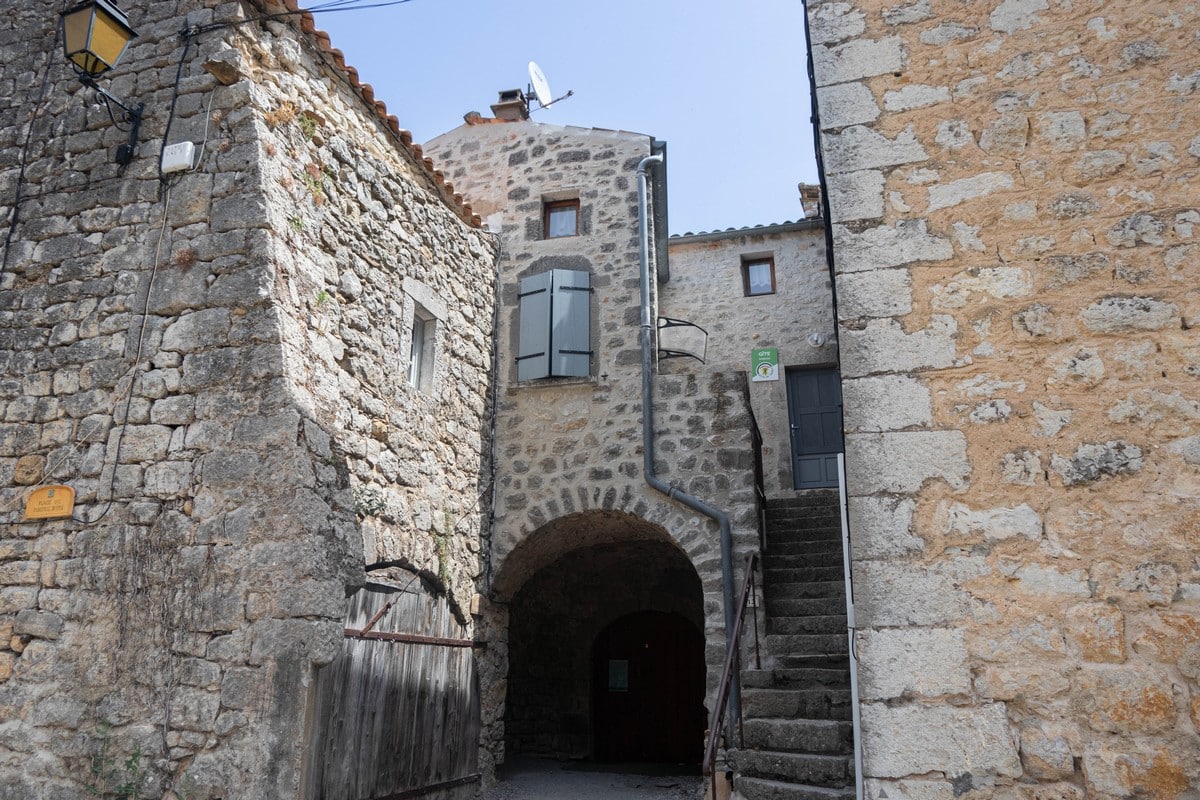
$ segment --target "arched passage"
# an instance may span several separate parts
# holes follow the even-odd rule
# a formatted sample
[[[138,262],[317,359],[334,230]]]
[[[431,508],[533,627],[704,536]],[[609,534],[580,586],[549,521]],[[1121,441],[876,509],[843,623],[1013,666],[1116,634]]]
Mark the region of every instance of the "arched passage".
[[[613,524],[605,525],[599,514],[581,514],[551,523],[510,555],[505,567],[510,576],[525,571],[524,580],[511,596],[508,619],[508,675],[505,717],[506,752],[573,758],[620,756],[623,760],[680,760],[681,754],[695,751],[691,744],[675,751],[632,744],[618,752],[595,746],[595,714],[596,646],[602,634],[616,621],[650,612],[671,620],[662,643],[695,679],[684,692],[683,706],[698,710],[699,726],[690,723],[678,736],[698,741],[702,738],[704,689],[703,610],[701,581],[690,560],[662,529],[630,515],[602,512]],[[635,707],[625,711],[648,722],[651,709]],[[524,549],[536,565],[531,569],[520,565]],[[575,527],[590,529],[591,535],[572,536]],[[560,550],[555,559],[545,557],[550,547]],[[633,635],[618,625],[615,629],[620,637]],[[608,535],[596,535],[597,526],[606,529]],[[570,542],[590,542],[571,549]],[[537,541],[547,535],[555,542]]]

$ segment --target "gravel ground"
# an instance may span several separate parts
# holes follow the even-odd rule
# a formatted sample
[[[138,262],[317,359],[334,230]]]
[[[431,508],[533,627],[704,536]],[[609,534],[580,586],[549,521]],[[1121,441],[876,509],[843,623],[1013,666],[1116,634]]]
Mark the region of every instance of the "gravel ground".
[[[481,795],[479,800],[698,800],[704,796],[704,782],[701,776],[693,774],[670,774],[688,770],[684,768],[677,769],[664,765],[603,765],[567,763],[546,759],[516,757],[510,759],[501,772],[499,784]]]

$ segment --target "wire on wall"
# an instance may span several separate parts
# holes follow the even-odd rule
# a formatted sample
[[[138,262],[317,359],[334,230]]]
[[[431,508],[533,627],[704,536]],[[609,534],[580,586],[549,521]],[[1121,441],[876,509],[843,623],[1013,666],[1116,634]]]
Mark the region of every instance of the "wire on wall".
[[[12,242],[20,217],[20,208],[29,153],[32,145],[33,133],[38,118],[44,106],[45,97],[49,84],[50,72],[60,43],[61,27],[56,25],[52,44],[49,50],[37,97],[35,101],[23,146],[19,158],[19,171],[15,187],[9,226],[4,243],[3,257],[0,261],[0,277],[7,270]]]
[[[139,367],[143,356],[151,297],[157,272],[161,264],[161,254],[168,219],[171,188],[182,176],[173,180],[163,173],[160,152],[158,166],[163,214],[160,223],[154,258],[143,304],[135,357],[123,381],[127,379],[125,389],[114,392],[111,417],[114,424],[119,426],[107,490],[107,502],[102,512],[91,518],[72,516],[75,521],[90,525],[97,523],[109,513],[115,502],[115,485]],[[374,9],[405,4],[413,0],[330,0],[309,8],[264,15],[231,22],[186,28],[179,32],[185,43],[177,68],[168,115],[162,139],[165,148],[175,118],[183,71],[188,59],[193,39],[205,32],[312,13]],[[20,168],[16,183],[8,230],[5,237],[3,255],[0,259],[0,278],[7,269],[12,245],[20,219],[20,206],[24,198],[25,178],[35,125],[44,107],[52,70],[61,39],[61,26],[55,25],[53,43],[49,49],[19,160]],[[52,476],[79,448],[82,442],[90,440],[102,423],[97,422],[95,427],[73,444],[68,452],[42,468],[39,483]],[[191,171],[197,170],[202,162],[208,138],[214,92],[209,99],[204,135],[199,158]],[[19,498],[0,512],[10,511],[20,502]],[[118,423],[117,410],[124,402],[123,414]],[[70,0],[63,0],[63,10],[69,5]],[[101,494],[98,488],[96,499],[101,501]],[[85,188],[91,181],[86,181],[80,188]],[[43,191],[30,197],[45,195]]]
[[[97,523],[107,515],[113,506],[116,480],[125,433],[128,427],[131,407],[134,394],[134,385],[139,377],[138,368],[142,358],[149,316],[150,304],[156,276],[161,263],[161,252],[167,224],[171,185],[167,185],[164,193],[162,217],[156,245],[154,259],[147,285],[143,306],[135,356],[127,376],[128,382],[125,393],[123,414],[118,424],[115,404],[113,411],[113,422],[120,425],[116,443],[108,489],[107,503],[103,511],[93,519],[76,517],[71,518],[89,525]],[[97,500],[101,499],[97,491]]]

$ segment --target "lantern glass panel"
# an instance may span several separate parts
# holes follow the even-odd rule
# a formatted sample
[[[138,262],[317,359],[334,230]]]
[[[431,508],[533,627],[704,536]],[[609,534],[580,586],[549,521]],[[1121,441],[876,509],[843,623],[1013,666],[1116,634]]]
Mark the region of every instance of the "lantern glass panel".
[[[91,0],[69,10],[62,15],[64,48],[67,58],[88,75],[96,77],[115,66],[136,34],[129,26],[120,9],[102,0]]]
[[[63,14],[64,46],[67,57],[81,68],[90,73],[89,64],[91,57],[86,51],[91,27],[92,13],[92,7],[82,7]]]
[[[122,55],[131,38],[127,29],[121,23],[102,9],[97,12],[93,26],[90,49],[94,54],[110,68],[115,65]]]

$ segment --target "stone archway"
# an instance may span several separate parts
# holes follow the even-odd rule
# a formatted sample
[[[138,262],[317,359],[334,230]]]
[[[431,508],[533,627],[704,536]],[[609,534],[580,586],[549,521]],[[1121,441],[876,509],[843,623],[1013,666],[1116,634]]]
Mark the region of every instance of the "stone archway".
[[[509,592],[507,694],[505,708],[505,751],[563,758],[599,757],[594,739],[595,643],[613,622],[632,615],[650,612],[672,616],[693,631],[701,644],[680,658],[694,660],[688,671],[703,676],[705,668],[703,644],[704,614],[701,580],[690,560],[662,528],[628,514],[610,511],[578,514],[556,520],[535,533],[506,559],[495,585]],[[704,677],[694,682],[692,706],[703,709]],[[663,646],[678,647],[683,638],[670,636]],[[648,759],[672,756],[647,750],[641,757]],[[622,756],[634,760],[640,754],[624,750]]]

